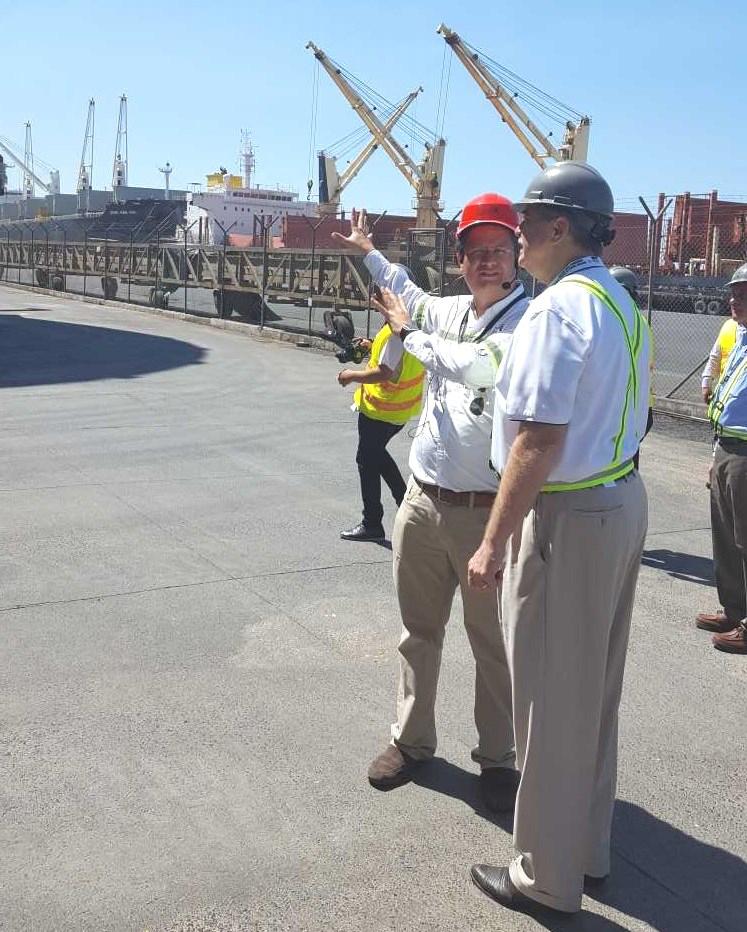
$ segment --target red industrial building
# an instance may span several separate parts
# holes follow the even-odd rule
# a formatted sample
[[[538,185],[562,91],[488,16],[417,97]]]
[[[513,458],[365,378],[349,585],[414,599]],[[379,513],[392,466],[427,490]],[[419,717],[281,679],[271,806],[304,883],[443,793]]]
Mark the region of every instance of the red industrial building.
[[[747,257],[747,203],[719,200],[717,191],[713,191],[706,197],[694,197],[688,192],[676,196],[671,221],[665,231],[663,265],[668,270],[683,273],[713,276],[724,274],[731,266],[743,262]],[[660,204],[664,204],[664,196],[660,194]]]

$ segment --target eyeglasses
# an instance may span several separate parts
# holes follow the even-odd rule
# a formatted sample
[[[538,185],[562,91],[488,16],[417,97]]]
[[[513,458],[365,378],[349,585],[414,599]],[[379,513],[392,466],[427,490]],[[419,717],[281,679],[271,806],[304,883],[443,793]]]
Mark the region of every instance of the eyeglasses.
[[[492,249],[484,248],[479,248],[464,252],[464,257],[473,263],[484,263],[492,259],[497,261],[501,261],[509,257],[513,258],[514,254],[514,250],[506,247],[497,247]]]

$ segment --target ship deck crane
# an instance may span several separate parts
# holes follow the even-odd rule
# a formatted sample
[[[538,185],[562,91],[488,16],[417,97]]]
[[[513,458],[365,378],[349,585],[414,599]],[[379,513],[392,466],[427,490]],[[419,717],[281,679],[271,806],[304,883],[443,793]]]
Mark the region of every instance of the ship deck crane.
[[[343,191],[357,175],[368,160],[379,147],[379,142],[374,135],[358,154],[350,161],[342,174],[338,174],[335,156],[329,154],[325,151],[319,152],[319,207],[320,215],[336,215],[340,206],[340,198]],[[408,94],[394,109],[383,125],[383,130],[388,136],[393,128],[422,90],[421,86]]]
[[[90,207],[90,193],[92,186],[93,152],[95,117],[95,101],[92,97],[89,102],[82,152],[79,168],[77,185],[78,203],[78,209],[87,211]]]
[[[416,222],[419,227],[436,227],[440,207],[439,203],[445,146],[445,139],[437,139],[432,144],[426,141],[423,161],[418,165],[391,134],[391,126],[388,130],[370,106],[363,99],[351,82],[352,76],[310,41],[306,47],[311,51],[371,133],[374,143],[383,149],[414,190],[416,197]]]
[[[587,160],[590,118],[573,110],[489,58],[467,43],[446,25],[440,24],[437,30],[493,106],[540,168],[547,168],[548,161]],[[550,140],[552,132],[544,133],[537,126],[518,102],[519,97],[546,119],[564,124],[564,142],[556,148]]]
[[[50,182],[44,182],[35,172],[32,166],[28,164],[25,158],[21,158],[15,150],[11,141],[2,137],[0,140],[0,151],[5,153],[22,171],[24,175],[24,195],[28,187],[27,179],[31,179],[35,185],[37,185],[48,194],[58,194],[60,189],[59,184],[59,172],[55,170],[50,170]]]
[[[112,174],[112,187],[115,193],[115,201],[118,188],[128,184],[128,142],[127,119],[127,97],[123,94],[120,99],[118,123]]]

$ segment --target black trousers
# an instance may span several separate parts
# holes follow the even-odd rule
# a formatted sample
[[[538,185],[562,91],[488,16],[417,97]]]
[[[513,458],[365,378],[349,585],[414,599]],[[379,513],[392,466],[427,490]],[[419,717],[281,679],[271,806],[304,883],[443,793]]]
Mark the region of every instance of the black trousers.
[[[653,415],[653,410],[649,406],[646,428],[644,434],[644,438],[652,428],[654,420]],[[634,468],[638,470],[639,469],[640,455],[640,445],[633,459]]]
[[[716,446],[711,481],[711,516],[714,568],[719,599],[730,622],[742,621],[747,615],[747,442],[733,441],[722,438]]]
[[[359,472],[363,507],[363,524],[367,527],[376,528],[382,524],[383,510],[381,499],[381,478],[387,484],[397,505],[401,503],[406,490],[406,484],[396,463],[386,449],[386,445],[404,426],[373,419],[359,412],[358,421],[358,429],[359,439],[356,460]]]

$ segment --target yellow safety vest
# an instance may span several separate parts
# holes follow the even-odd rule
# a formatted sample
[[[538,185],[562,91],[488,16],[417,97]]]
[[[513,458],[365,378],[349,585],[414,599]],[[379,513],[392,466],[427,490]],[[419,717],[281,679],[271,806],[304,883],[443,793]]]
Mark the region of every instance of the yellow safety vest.
[[[642,336],[647,323],[634,301],[634,315],[633,332],[630,331],[624,314],[604,288],[595,281],[580,275],[566,277],[563,281],[580,285],[597,297],[616,317],[623,331],[630,360],[630,367],[623,408],[620,427],[614,439],[613,456],[612,462],[597,474],[575,482],[565,483],[560,482],[547,484],[542,488],[543,492],[573,491],[595,487],[622,478],[634,469],[632,460],[621,461],[622,444],[625,436],[631,411],[635,412],[639,397],[638,364],[643,343]]]
[[[723,375],[727,360],[736,342],[737,332],[737,322],[733,319],[729,319],[724,323],[719,332],[717,340],[720,351],[720,365],[719,376]]]
[[[370,418],[394,424],[404,424],[410,419],[418,416],[422,408],[424,367],[415,357],[405,351],[402,357],[399,378],[395,381],[389,381],[359,385],[354,396],[355,402],[361,413]],[[389,325],[385,324],[373,340],[368,368],[377,368],[384,347],[389,338],[393,335]]]

